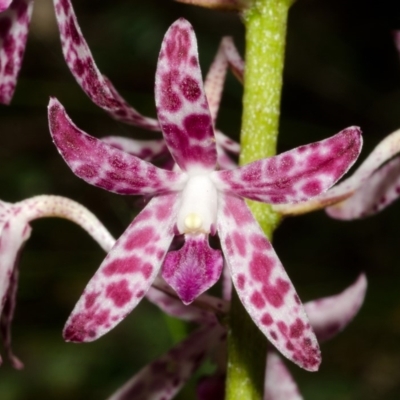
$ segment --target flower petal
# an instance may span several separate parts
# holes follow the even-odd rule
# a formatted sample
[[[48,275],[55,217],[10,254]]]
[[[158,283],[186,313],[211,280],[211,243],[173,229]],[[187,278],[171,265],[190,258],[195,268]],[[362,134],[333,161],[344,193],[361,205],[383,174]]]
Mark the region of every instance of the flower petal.
[[[311,324],[319,341],[324,341],[329,339],[344,329],[355,316],[358,312],[362,305],[364,300],[367,287],[367,281],[365,275],[361,274],[356,281],[344,291],[337,295],[324,298],[306,303],[305,308]]]
[[[141,127],[145,129],[159,131],[160,127],[156,119],[144,117],[128,104],[117,92],[109,80],[102,75],[95,64],[93,57],[80,29],[75,13],[70,0],[54,0],[56,17],[60,32],[63,55],[70,70],[78,83],[93,102],[107,112],[114,118],[129,124]]]
[[[326,208],[327,214],[333,218],[344,220],[351,220],[366,217],[377,213],[388,206],[400,196],[400,157],[397,157],[377,171],[358,188],[348,199],[330,207]]]
[[[14,354],[12,350],[11,341],[11,325],[14,314],[16,302],[16,297],[18,284],[19,272],[19,267],[16,262],[11,274],[10,281],[4,305],[4,308],[1,314],[0,328],[3,340],[3,346],[12,365],[16,369],[20,370],[24,368],[24,364]]]
[[[181,18],[170,27],[164,38],[158,61],[156,74],[155,93],[158,117],[168,147],[174,159],[181,169],[186,170],[197,168],[211,170],[215,168],[217,157],[212,121],[203,87],[201,73],[199,65],[196,38],[192,26],[185,20]]]
[[[172,399],[202,363],[210,348],[211,348],[222,328],[215,324],[205,326],[197,330],[182,342],[175,346],[165,354],[145,367],[107,400],[167,400]]]
[[[169,153],[164,140],[163,139],[155,140],[136,140],[124,137],[116,136],[108,136],[101,139],[103,142],[108,144],[124,152],[128,153],[137,157],[143,160],[151,162],[156,158]]]
[[[244,61],[236,48],[232,38],[230,37],[224,37],[222,43],[225,54],[231,70],[238,80],[243,83],[245,65]]]
[[[221,100],[223,88],[225,80],[228,64],[223,47],[223,43],[224,39],[222,39],[221,43],[217,51],[217,53],[210,67],[204,82],[204,90],[206,95],[211,116],[212,120],[215,124]]]
[[[0,12],[4,12],[9,7],[13,0],[0,0]]]
[[[217,145],[221,146],[224,149],[231,153],[236,154],[234,155],[239,155],[240,151],[240,144],[231,139],[220,131],[217,130],[215,133],[217,142]]]
[[[274,157],[259,160],[234,170],[220,171],[213,171],[212,176],[218,188],[250,199],[273,204],[303,201],[319,194],[331,187],[351,166],[357,158],[361,149],[362,141],[360,130],[355,126],[344,130],[332,137],[309,145],[302,146]]]
[[[179,194],[171,194],[154,197],[145,208],[135,219],[116,243],[86,287],[84,292],[74,309],[66,324],[64,331],[64,337],[67,341],[82,342],[93,341],[106,333],[121,321],[137,304],[144,296],[157,275],[174,234],[173,229],[176,222],[176,216],[179,205]]]
[[[175,290],[185,305],[192,303],[194,299],[214,285],[221,275],[223,264],[223,260],[221,251],[212,249],[209,245],[207,235],[200,234],[196,235],[187,234],[182,248],[176,251],[170,251],[166,257],[162,269],[162,276],[167,283]]]
[[[85,133],[75,126],[66,113],[62,105],[55,99],[51,99],[48,108],[50,130],[56,147],[73,172],[80,178],[93,185],[115,193],[128,195],[143,194],[152,194],[180,190],[183,186],[186,179],[185,175],[181,173],[163,170],[103,142]]]
[[[33,8],[33,0],[13,0],[11,6],[9,1],[3,2],[3,7],[8,8],[0,14],[0,103],[5,104],[9,104],[14,93],[17,79],[21,66],[28,34],[28,30]]]
[[[353,195],[357,189],[361,188],[364,183],[368,185],[370,177],[385,163],[395,155],[400,152],[400,129],[385,137],[374,149],[364,161],[350,177],[329,190],[325,193],[310,200],[305,202],[292,205],[285,204],[274,206],[274,209],[278,212],[285,215],[297,215],[323,208],[342,201]],[[378,176],[384,177],[384,174]],[[389,203],[383,202],[387,205]]]
[[[219,201],[218,219],[217,223],[222,248],[231,273],[234,286],[244,306],[255,323],[271,342],[281,353],[301,367],[311,371],[317,370],[321,360],[319,348],[302,305],[291,282],[271,245],[254,219],[244,200],[234,196],[221,194]]]
[[[270,351],[268,354],[267,359],[264,392],[264,400],[302,400],[303,398],[300,393],[296,383],[280,356],[274,352]]]

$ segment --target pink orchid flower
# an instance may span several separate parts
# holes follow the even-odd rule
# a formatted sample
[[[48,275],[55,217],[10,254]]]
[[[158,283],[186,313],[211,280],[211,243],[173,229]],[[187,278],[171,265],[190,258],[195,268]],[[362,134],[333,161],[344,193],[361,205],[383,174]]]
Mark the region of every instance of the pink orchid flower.
[[[213,126],[202,84],[195,35],[190,24],[182,19],[174,23],[165,35],[159,58],[156,75],[155,93],[158,116],[166,144],[180,170],[172,171],[163,170],[107,144],[83,132],[72,123],[61,104],[55,99],[51,99],[49,106],[50,129],[54,142],[62,156],[75,174],[89,183],[115,193],[130,195],[149,195],[154,197],[118,240],[88,285],[67,322],[64,335],[67,340],[79,342],[94,340],[106,333],[124,318],[141,300],[162,268],[162,276],[187,305],[217,281],[222,271],[223,253],[240,299],[257,325],[272,343],[286,356],[306,369],[315,370],[320,360],[318,346],[300,301],[291,282],[272,247],[246,205],[244,198],[275,204],[279,203],[301,201],[317,195],[332,186],[354,162],[361,148],[361,136],[358,127],[349,128],[326,140],[301,147],[274,157],[260,160],[234,170],[216,170],[217,156]],[[209,247],[209,235],[218,234],[222,251]],[[174,237],[184,238],[184,244],[178,251],[168,251]],[[287,337],[292,339],[293,347],[286,348]]]
[[[79,24],[70,0],[54,0],[56,17],[59,28],[63,54],[69,68],[77,82],[92,101],[114,118],[124,123],[153,131],[162,131],[157,119],[144,116],[131,106],[118,92],[109,79],[100,72],[95,62],[88,45],[82,34]],[[222,90],[228,63],[235,74],[236,68],[242,68],[243,63],[235,47],[231,38],[223,38],[214,61],[205,82],[205,89],[213,121],[215,123],[221,98]],[[144,141],[115,136],[101,138],[109,144],[147,161],[168,157],[170,158],[167,146],[163,140],[148,140]],[[236,166],[227,153],[238,154],[240,149],[239,145],[221,132],[216,130],[217,151],[219,156],[218,161],[220,166],[226,170]]]
[[[124,400],[133,399],[137,400],[158,399],[169,400],[173,398],[207,357],[212,357],[217,365],[217,371],[211,376],[203,377],[198,384],[196,397],[200,400],[220,399],[224,398],[224,383],[226,367],[226,328],[220,325],[212,312],[206,312],[195,305],[185,306],[174,298],[168,298],[165,294],[155,291],[149,295],[149,299],[166,313],[174,317],[200,324],[200,328],[196,330],[183,341],[171,349],[166,353],[143,368],[111,396],[107,400]],[[340,294],[305,303],[305,308],[311,324],[319,341],[327,341],[343,330],[357,314],[363,303],[367,286],[365,275],[361,274],[356,281]],[[264,400],[301,400],[302,397],[296,383],[280,357],[276,352],[269,350],[267,356],[266,375],[264,391]]]
[[[23,368],[23,364],[13,353],[11,347],[11,324],[15,307],[15,301],[18,278],[18,261],[20,252],[25,241],[29,238],[31,230],[29,223],[33,220],[45,217],[59,217],[71,220],[86,230],[101,247],[107,251],[111,248],[115,241],[108,232],[93,214],[81,205],[69,199],[57,196],[38,196],[13,204],[0,201],[0,297],[1,301],[0,308],[1,319],[0,323],[4,346],[10,361],[15,368],[19,369]]]
[[[11,100],[15,90],[17,79],[21,66],[28,34],[28,30],[33,8],[33,0],[0,0],[0,103],[5,104],[9,104]]]

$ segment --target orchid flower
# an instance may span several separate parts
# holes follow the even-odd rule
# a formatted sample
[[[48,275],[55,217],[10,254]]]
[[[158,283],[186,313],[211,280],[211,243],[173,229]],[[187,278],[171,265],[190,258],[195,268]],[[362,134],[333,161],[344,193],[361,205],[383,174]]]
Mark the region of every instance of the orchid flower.
[[[28,30],[33,8],[33,0],[0,0],[0,103],[5,104],[9,104],[11,100],[15,90],[17,78],[20,70],[28,34]]]
[[[207,313],[193,305],[185,306],[175,299],[169,298],[159,292],[153,291],[148,298],[166,313],[174,317],[200,324],[200,328],[196,330],[183,341],[163,355],[146,366],[114,393],[108,400],[127,400],[133,398],[137,400],[158,399],[171,400],[193,374],[203,360],[208,356],[213,356],[217,364],[217,370],[213,375],[202,378],[198,384],[197,391],[198,400],[220,399],[224,398],[224,379],[226,364],[226,330],[224,326],[218,323],[212,311]],[[340,294],[305,303],[305,308],[312,326],[320,342],[330,339],[340,332],[348,325],[358,312],[363,303],[367,285],[365,275],[361,274],[355,282]],[[264,400],[301,400],[302,397],[294,380],[282,360],[276,352],[269,350],[267,356],[266,375],[264,391]]]
[[[83,36],[70,0],[54,0],[56,17],[59,28],[63,54],[69,68],[77,82],[92,101],[114,118],[124,123],[153,131],[162,131],[157,119],[145,117],[132,107],[128,103],[117,91],[109,79],[102,75],[96,64],[86,41]],[[235,74],[237,69],[242,67],[243,62],[231,39],[227,37],[222,40],[213,64],[206,79],[205,90],[209,102],[214,123],[216,119],[228,62]],[[157,140],[139,141],[116,136],[112,136],[101,139],[116,147],[121,148],[135,156],[150,161],[169,154],[168,149],[163,140]],[[240,149],[239,145],[221,132],[216,130],[217,149],[219,157],[219,164],[225,169],[229,169],[235,166],[226,152],[237,155]]]
[[[329,216],[338,219],[347,220],[360,218],[375,214],[389,205],[399,197],[400,193],[400,152],[400,130],[397,130],[381,141],[353,174],[348,178],[326,192],[307,201],[294,204],[284,204],[274,206],[275,210],[284,215],[297,215],[324,208]]]
[[[68,219],[76,223],[89,233],[93,238],[105,251],[109,251],[115,241],[94,215],[81,205],[69,199],[57,196],[44,196],[30,198],[14,204],[0,201],[0,296],[1,300],[0,309],[1,320],[0,324],[3,341],[8,357],[13,366],[18,369],[23,368],[23,364],[13,353],[11,347],[11,324],[14,312],[18,275],[18,260],[23,244],[30,237],[31,228],[29,224],[32,220],[45,217],[59,217]]]
[[[180,171],[163,170],[107,144],[83,132],[72,123],[61,104],[52,98],[49,105],[49,123],[54,142],[64,159],[76,175],[91,184],[116,193],[128,195],[152,195],[152,199],[121,236],[89,283],[67,322],[64,332],[65,340],[80,342],[92,341],[106,333],[122,320],[141,300],[162,268],[162,277],[174,289],[185,304],[189,304],[217,281],[221,273],[224,256],[240,299],[256,324],[273,344],[286,356],[304,368],[315,371],[320,361],[318,346],[300,301],[291,282],[271,245],[254,219],[243,198],[272,203],[278,203],[305,200],[320,193],[328,188],[347,171],[357,157],[361,147],[360,129],[354,127],[346,129],[331,138],[295,149],[272,158],[260,160],[234,170],[216,171],[217,155],[212,121],[203,89],[195,36],[191,25],[181,18],[171,26],[164,38],[157,67],[155,91],[158,116],[166,144]],[[183,247],[175,251],[168,251],[174,237],[184,237]],[[210,247],[208,237],[218,233],[222,251]]]

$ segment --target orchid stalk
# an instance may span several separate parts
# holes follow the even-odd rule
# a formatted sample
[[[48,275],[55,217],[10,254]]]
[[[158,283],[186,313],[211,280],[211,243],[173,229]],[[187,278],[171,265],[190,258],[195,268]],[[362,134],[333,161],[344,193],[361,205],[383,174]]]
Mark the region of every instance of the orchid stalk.
[[[246,31],[246,66],[244,80],[243,115],[242,120],[240,164],[243,165],[263,157],[275,155],[278,130],[287,18],[291,0],[253,0],[243,14]],[[228,367],[226,387],[226,399],[261,399],[263,394],[266,342],[265,338],[248,317],[246,312],[237,297],[233,295],[230,319],[231,324],[228,339]],[[279,221],[278,215],[269,206],[262,203],[249,202],[250,209],[266,235],[270,238]]]

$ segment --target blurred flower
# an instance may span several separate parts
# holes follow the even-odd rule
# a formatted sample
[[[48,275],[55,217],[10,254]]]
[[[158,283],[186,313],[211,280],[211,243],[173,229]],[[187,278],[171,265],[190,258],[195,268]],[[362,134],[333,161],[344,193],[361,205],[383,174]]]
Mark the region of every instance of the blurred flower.
[[[330,217],[338,219],[347,220],[360,218],[375,214],[389,205],[400,196],[400,155],[400,130],[397,130],[380,142],[366,159],[352,175],[326,192],[309,200],[295,204],[274,205],[274,209],[284,215],[297,215],[324,208]]]
[[[55,8],[57,22],[59,27],[63,54],[69,68],[78,83],[92,101],[114,118],[124,123],[153,131],[162,131],[157,119],[145,117],[132,107],[128,103],[117,91],[109,79],[102,75],[95,63],[93,57],[81,31],[70,0],[53,0]],[[214,125],[217,115],[228,63],[235,74],[237,70],[243,68],[243,62],[236,49],[231,38],[227,37],[222,40],[216,56],[205,81],[205,89]],[[141,141],[115,136],[111,136],[101,139],[108,143],[147,161],[153,161],[161,158],[170,157],[164,140],[157,140]],[[225,170],[236,166],[226,152],[237,155],[240,149],[239,145],[221,132],[216,130],[218,158],[219,165]]]
[[[226,331],[211,312],[205,312],[192,304],[186,307],[173,298],[160,297],[156,292],[148,297],[166,313],[174,317],[198,323],[202,326],[184,340],[162,356],[146,366],[114,393],[108,400],[125,400],[132,399],[139,400],[156,399],[171,400],[193,374],[207,356],[211,356],[217,365],[217,371],[212,375],[201,378],[197,387],[197,400],[218,400],[224,398],[224,394],[226,363]],[[355,283],[339,294],[306,303],[305,308],[312,326],[320,342],[330,339],[343,330],[356,315],[363,303],[367,286],[365,275],[361,274]],[[301,400],[302,397],[294,380],[282,360],[277,353],[271,350],[267,354],[266,375],[264,393],[264,400]]]
[[[175,0],[179,2],[207,8],[221,10],[240,11],[246,8],[252,0]]]
[[[274,157],[260,160],[234,170],[216,171],[217,154],[212,121],[203,89],[194,32],[190,24],[182,18],[172,25],[164,38],[157,67],[155,88],[157,111],[166,144],[179,169],[175,171],[163,170],[92,137],[77,128],[68,117],[60,103],[53,98],[49,105],[50,130],[57,148],[74,173],[88,183],[116,193],[128,195],[152,195],[152,199],[119,239],[88,285],[67,322],[64,333],[65,339],[78,342],[94,340],[109,331],[127,315],[143,297],[162,267],[162,276],[187,305],[217,281],[221,273],[223,263],[222,252],[209,246],[209,236],[218,233],[223,253],[240,299],[257,325],[283,354],[306,369],[315,370],[320,362],[318,346],[295,290],[271,245],[254,219],[243,198],[272,203],[300,201],[319,194],[335,183],[357,158],[361,147],[361,136],[358,128],[349,128],[326,140],[301,147]],[[174,238],[184,238],[183,247],[174,251],[168,251]],[[286,342],[290,336],[294,347],[287,349]]]
[[[11,101],[15,88],[17,79],[21,66],[28,34],[28,30],[33,8],[33,0],[0,0],[0,103],[7,104]]]
[[[55,196],[38,196],[13,204],[0,201],[0,297],[1,301],[0,308],[1,319],[0,324],[5,349],[12,365],[17,369],[21,369],[23,365],[19,359],[13,354],[11,347],[11,324],[15,307],[15,302],[18,279],[18,261],[23,245],[30,235],[31,229],[29,223],[33,220],[45,217],[58,217],[71,220],[86,230],[103,249],[108,251],[115,241],[108,232],[92,213],[78,203],[66,198]]]

